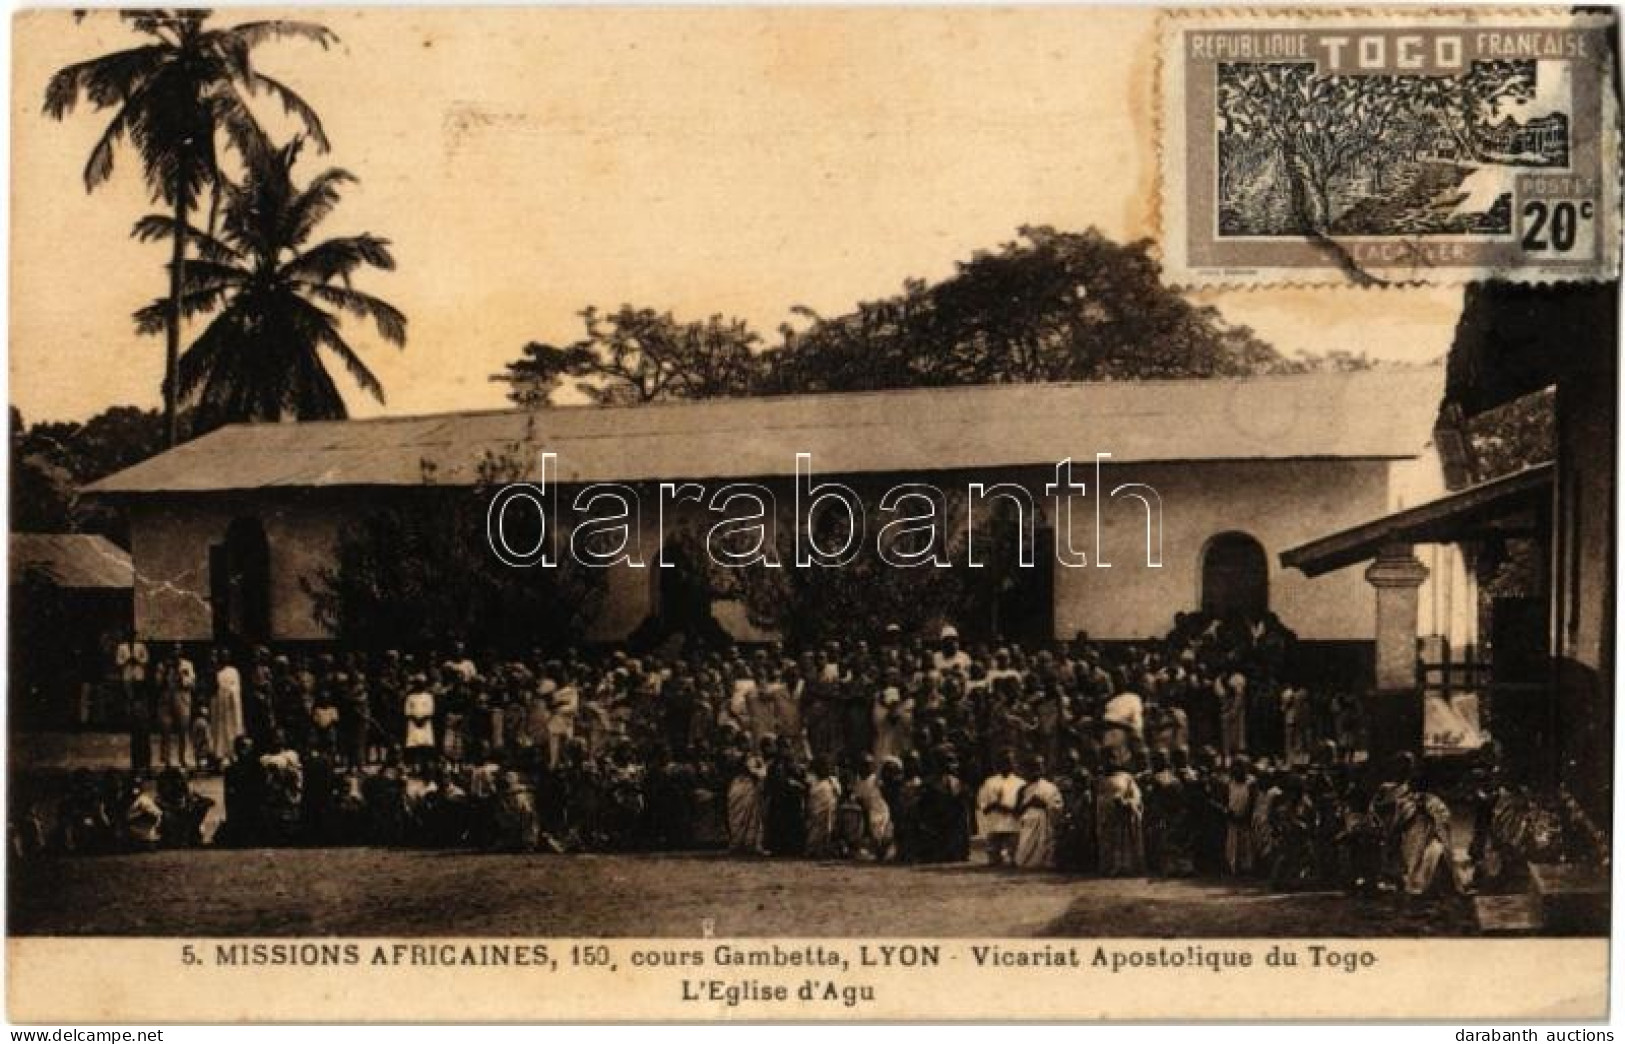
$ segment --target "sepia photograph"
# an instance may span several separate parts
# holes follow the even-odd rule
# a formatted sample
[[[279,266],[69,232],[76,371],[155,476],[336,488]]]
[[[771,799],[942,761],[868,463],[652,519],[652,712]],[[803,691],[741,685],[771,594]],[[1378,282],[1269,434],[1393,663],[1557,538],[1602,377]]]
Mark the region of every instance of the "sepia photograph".
[[[8,1011],[15,1022],[553,1021],[1606,1018],[1612,884],[1620,247],[1617,17],[1611,9],[1034,7],[391,7],[19,9],[12,15],[6,909]]]

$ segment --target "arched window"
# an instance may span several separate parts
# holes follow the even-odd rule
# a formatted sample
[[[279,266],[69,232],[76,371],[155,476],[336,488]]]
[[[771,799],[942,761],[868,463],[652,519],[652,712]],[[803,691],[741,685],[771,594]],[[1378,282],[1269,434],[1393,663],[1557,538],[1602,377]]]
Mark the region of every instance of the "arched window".
[[[238,517],[228,526],[224,542],[210,548],[211,594],[215,634],[218,639],[248,643],[262,643],[270,639],[270,579],[268,542],[262,523],[255,517]]]
[[[1222,617],[1238,614],[1257,620],[1268,610],[1268,564],[1263,546],[1251,536],[1238,532],[1226,532],[1213,537],[1203,551],[1201,565],[1201,608],[1206,613]]]

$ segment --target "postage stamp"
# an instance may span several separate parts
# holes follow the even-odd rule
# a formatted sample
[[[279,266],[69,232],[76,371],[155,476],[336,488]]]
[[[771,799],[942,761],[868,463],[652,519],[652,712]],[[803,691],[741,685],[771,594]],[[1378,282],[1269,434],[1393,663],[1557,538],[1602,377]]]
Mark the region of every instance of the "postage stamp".
[[[1618,110],[1613,77],[1612,17],[1561,10],[1284,10],[1264,11],[1169,12],[1160,35],[1161,220],[1168,277],[1179,285],[1458,283],[1489,278],[1527,283],[1609,279],[1618,273]]]

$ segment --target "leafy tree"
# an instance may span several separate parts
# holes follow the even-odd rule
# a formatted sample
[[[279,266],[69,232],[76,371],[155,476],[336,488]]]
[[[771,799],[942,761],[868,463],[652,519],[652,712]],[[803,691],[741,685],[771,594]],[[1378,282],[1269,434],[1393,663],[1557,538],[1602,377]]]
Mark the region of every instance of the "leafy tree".
[[[1224,115],[1220,133],[1244,140],[1263,138],[1273,144],[1279,168],[1288,182],[1293,223],[1302,233],[1325,232],[1337,216],[1332,201],[1333,183],[1384,140],[1390,125],[1411,103],[1411,77],[1322,75],[1309,63],[1225,63],[1220,65],[1218,110]]]
[[[976,516],[975,551],[982,568],[969,568],[964,492],[947,492],[941,507],[938,550],[948,564],[902,568],[880,555],[881,526],[893,517],[879,511],[876,497],[862,494],[868,526],[851,561],[839,566],[796,566],[796,529],[790,524],[773,525],[770,538],[778,568],[760,564],[734,569],[717,564],[698,532],[678,529],[667,535],[679,561],[701,564],[702,581],[713,598],[739,599],[754,626],[777,632],[790,646],[802,648],[855,633],[881,634],[889,624],[917,634],[953,621],[968,635],[991,638],[998,629],[988,611],[1006,593],[1051,564],[1040,558],[1030,570],[1016,566],[1017,531],[1005,512],[992,507]],[[816,523],[818,544],[825,548],[843,546],[850,532],[850,523],[838,512]],[[908,551],[924,550],[919,535],[911,535],[892,547]]]
[[[30,439],[18,410],[12,406],[10,413],[10,522],[13,532],[63,532],[72,530],[71,513],[74,485],[72,477],[63,466]]]
[[[565,378],[576,380],[575,388],[590,401],[600,405],[638,404],[667,399],[695,399],[748,393],[756,382],[758,337],[744,321],[714,315],[703,321],[680,322],[670,313],[624,306],[606,315],[590,307],[581,312],[586,336],[563,348],[534,341],[526,345],[521,358],[508,364],[505,371],[492,379],[508,383],[510,400],[527,407],[548,405],[554,392]]]
[[[1358,358],[1285,357],[1244,326],[1228,324],[1215,308],[1196,305],[1165,286],[1147,240],[1120,246],[1092,229],[1078,234],[1025,226],[1015,241],[976,255],[939,283],[910,279],[896,295],[860,304],[849,314],[827,318],[801,306],[793,310],[801,323],[781,326],[779,343],[765,348],[744,322],[713,317],[705,322],[679,322],[666,313],[626,306],[608,316],[586,309],[587,337],[564,348],[534,342],[495,379],[510,384],[509,398],[522,406],[546,405],[567,378],[594,404],[622,404],[754,394],[796,394],[988,383],[1230,376],[1364,366]]]
[[[1470,452],[1471,483],[1493,480],[1554,459],[1556,451],[1555,389],[1547,388],[1514,399],[1465,419],[1464,427]],[[1539,540],[1516,537],[1486,540],[1479,545],[1473,563],[1479,586],[1481,632],[1489,635],[1494,603],[1500,598],[1535,597],[1542,595],[1545,549]]]
[[[1312,63],[1221,63],[1217,77],[1221,180],[1225,188],[1241,170],[1256,172],[1264,161],[1273,162],[1286,189],[1289,230],[1310,237],[1325,237],[1340,215],[1333,195],[1339,185],[1363,173],[1377,191],[1400,153],[1413,154],[1440,131],[1454,142],[1457,156],[1474,162],[1486,158],[1481,136],[1489,115],[1505,102],[1533,98],[1535,65],[1524,61],[1476,61],[1458,76],[1320,74]]]
[[[219,183],[220,138],[240,149],[253,147],[263,137],[244,94],[270,94],[325,150],[327,142],[317,113],[292,89],[255,68],[251,59],[255,46],[280,38],[304,38],[325,47],[337,38],[324,27],[303,21],[254,21],[219,30],[206,25],[212,12],[201,9],[140,9],[120,12],[120,17],[145,40],[140,45],[62,68],[52,77],[45,91],[44,113],[61,120],[84,98],[95,111],[113,110],[112,117],[86,163],[82,179],[91,192],[112,175],[116,149],[127,140],[141,159],[145,180],[154,199],[171,207],[168,310],[162,327],[166,336],[165,418],[169,444],[179,442],[179,356],[189,219],[203,193]]]
[[[11,411],[12,528],[19,532],[98,532],[123,543],[126,539],[126,525],[120,514],[99,503],[81,498],[78,491],[86,484],[133,465],[163,450],[167,442],[164,419],[158,411],[117,405],[83,422],[41,422],[27,427],[15,406]]]
[[[861,304],[851,315],[829,318],[799,310],[812,323],[803,332],[785,328],[783,345],[767,355],[767,388],[782,392],[839,391],[984,383],[1224,376],[1291,370],[1294,365],[1245,327],[1228,325],[1214,308],[1196,306],[1165,286],[1147,240],[1120,246],[1094,230],[1071,234],[1046,227],[1023,227],[1016,241],[977,255],[940,283],[909,282],[898,296]]]
[[[482,490],[430,489],[408,506],[383,509],[342,530],[331,566],[321,568],[303,584],[314,600],[316,619],[347,644],[371,650],[424,647],[456,638],[473,637],[498,649],[521,650],[540,644],[563,644],[579,640],[598,603],[604,586],[604,570],[582,566],[565,556],[556,567],[521,569],[502,564],[475,534],[484,534],[487,503]]]
[[[1289,359],[1270,367],[1270,372],[1287,374],[1364,372],[1382,367],[1384,363],[1365,352],[1354,352],[1343,349],[1333,349],[1323,352],[1300,350]]]
[[[1474,459],[1475,479],[1485,481],[1513,473],[1533,465],[1553,460],[1556,454],[1555,389],[1547,388],[1518,398],[1472,417],[1466,424]]]
[[[323,352],[336,356],[357,384],[381,403],[386,398],[381,383],[339,331],[339,312],[372,321],[385,341],[404,346],[407,320],[397,308],[352,286],[355,273],[368,267],[391,271],[396,265],[387,240],[367,233],[310,243],[319,225],[338,206],[342,187],[357,180],[344,169],[328,169],[300,188],[292,173],[304,141],[298,137],[285,147],[253,149],[241,184],[222,183],[223,212],[219,236],[192,227],[185,232],[201,256],[187,267],[182,304],[184,314],[213,313],[212,319],[180,359],[179,388],[183,398],[194,399],[197,430],[239,421],[342,419],[348,415],[344,399],[323,363]],[[139,329],[150,332],[166,325],[169,302],[158,301],[135,314]],[[173,235],[173,224],[166,216],[150,215],[136,225],[142,239]]]

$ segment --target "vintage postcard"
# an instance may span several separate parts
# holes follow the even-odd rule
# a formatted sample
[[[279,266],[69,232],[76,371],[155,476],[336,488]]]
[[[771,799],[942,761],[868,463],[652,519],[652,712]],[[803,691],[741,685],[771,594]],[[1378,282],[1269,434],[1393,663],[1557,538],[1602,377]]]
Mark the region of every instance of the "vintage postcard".
[[[1610,12],[1102,7],[24,9],[13,17],[6,1005],[24,1023],[1046,1020],[1598,1020],[1608,1017],[1617,544],[1617,26]]]
[[[1522,8],[1435,10],[1399,7],[1341,10],[1329,7],[1179,11],[1168,18],[1161,45],[1162,242],[1172,282],[1189,285],[1460,283],[1484,279],[1535,282],[1611,279],[1618,275],[1618,119],[1613,17],[1561,8],[1537,12]]]

